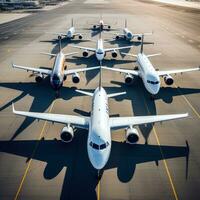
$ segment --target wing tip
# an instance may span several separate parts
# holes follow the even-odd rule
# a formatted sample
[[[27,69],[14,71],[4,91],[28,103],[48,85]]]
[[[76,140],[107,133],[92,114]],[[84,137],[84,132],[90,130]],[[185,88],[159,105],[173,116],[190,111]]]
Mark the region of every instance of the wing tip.
[[[12,109],[13,113],[16,113],[15,106],[14,108],[14,103],[12,103]]]

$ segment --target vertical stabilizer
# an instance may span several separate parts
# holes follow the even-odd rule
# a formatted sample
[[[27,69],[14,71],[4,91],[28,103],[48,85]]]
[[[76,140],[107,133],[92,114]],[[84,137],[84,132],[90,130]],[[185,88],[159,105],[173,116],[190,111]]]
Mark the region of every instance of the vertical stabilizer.
[[[127,28],[127,19],[125,19],[125,28]]]
[[[141,48],[140,52],[142,55],[143,51],[143,47],[144,39],[144,35],[142,34],[141,44]]]
[[[74,27],[74,22],[72,17],[71,22],[71,27]]]
[[[59,39],[59,54],[62,50],[61,39]]]

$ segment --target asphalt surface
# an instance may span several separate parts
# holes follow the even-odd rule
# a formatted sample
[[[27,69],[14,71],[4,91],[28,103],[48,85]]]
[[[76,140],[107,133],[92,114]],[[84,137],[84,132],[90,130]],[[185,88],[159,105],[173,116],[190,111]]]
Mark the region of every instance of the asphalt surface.
[[[109,100],[110,114],[123,116],[180,113],[189,112],[190,118],[158,124],[137,127],[140,134],[140,139],[137,145],[129,145],[124,142],[126,133],[122,130],[113,132],[112,136],[113,140],[111,156],[99,182],[96,177],[96,172],[92,167],[88,159],[86,147],[87,131],[76,130],[75,139],[69,144],[63,144],[60,140],[60,133],[63,126],[16,116],[12,112],[11,105],[14,101],[16,109],[30,111],[85,115],[90,111],[91,103],[91,98],[75,93],[74,88],[93,90],[98,86],[98,71],[81,74],[81,80],[79,84],[73,84],[69,76],[61,91],[60,98],[55,99],[55,95],[46,78],[42,84],[37,84],[34,77],[29,73],[12,68],[10,63],[38,67],[52,67],[54,60],[38,53],[41,52],[57,52],[58,48],[56,36],[50,33],[63,31],[69,26],[72,16],[79,31],[85,33],[85,39],[90,38],[90,32],[83,28],[90,28],[91,24],[97,21],[102,13],[104,20],[115,28],[123,27],[125,18],[131,30],[137,33],[153,31],[153,35],[146,37],[145,41],[154,42],[154,45],[145,45],[144,49],[146,54],[151,54],[161,52],[163,55],[150,59],[156,68],[163,69],[185,68],[200,66],[200,11],[194,9],[182,8],[144,1],[98,1],[72,0],[67,6],[50,11],[40,12],[24,18],[0,25],[0,166],[0,199],[116,199],[153,199],[174,199],[179,200],[194,199],[200,199],[200,161],[199,157],[200,149],[200,128],[199,124],[200,116],[200,89],[199,72],[193,72],[174,76],[175,84],[170,87],[165,85],[163,79],[161,89],[155,100],[151,100],[140,80],[136,81],[129,87],[124,84],[124,78],[122,74],[103,71],[103,85],[108,93],[126,91],[126,95]],[[67,59],[68,68],[89,67],[99,64],[91,54],[89,58],[83,59],[81,53]],[[104,65],[112,67],[132,68],[135,64],[131,58],[119,56],[116,60],[111,59],[111,54],[107,54]],[[74,40],[72,44],[95,46],[94,42]],[[106,47],[127,45],[127,42],[105,42]],[[63,41],[63,51],[67,53],[74,50],[67,41]],[[135,47],[129,51],[136,54],[139,50],[138,43],[133,43]],[[104,39],[111,39],[114,34],[108,32],[103,34]],[[97,35],[93,37],[94,41],[98,36]]]

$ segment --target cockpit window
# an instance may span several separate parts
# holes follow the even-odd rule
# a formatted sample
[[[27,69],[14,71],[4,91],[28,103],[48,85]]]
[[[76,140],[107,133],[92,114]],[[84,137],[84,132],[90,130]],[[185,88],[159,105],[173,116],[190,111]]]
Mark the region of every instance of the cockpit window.
[[[108,142],[104,143],[100,145],[96,144],[97,143],[90,142],[89,145],[93,148],[99,150],[100,149],[101,150],[106,148],[109,144]]]
[[[148,83],[155,85],[153,84],[159,84],[159,81],[153,81],[147,80],[147,84]]]
[[[97,54],[103,54],[103,52],[97,52]]]

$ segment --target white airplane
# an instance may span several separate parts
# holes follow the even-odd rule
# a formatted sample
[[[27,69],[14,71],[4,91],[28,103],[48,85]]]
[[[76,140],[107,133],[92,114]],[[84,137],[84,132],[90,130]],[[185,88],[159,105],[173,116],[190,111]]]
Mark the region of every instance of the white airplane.
[[[129,41],[130,41],[135,38],[138,38],[136,39],[140,40],[142,39],[142,35],[152,35],[152,33],[136,33],[138,34],[133,33],[128,29],[127,24],[127,20],[125,20],[125,26],[122,31],[124,33],[119,34],[117,33],[115,38],[118,40],[118,39],[123,38],[121,39],[125,39]]]
[[[109,116],[108,98],[113,97],[120,95],[125,94],[125,92],[109,94],[108,95],[101,85],[101,79],[100,77],[99,87],[92,93],[80,90],[75,90],[78,92],[92,97],[91,117],[69,115],[46,113],[29,112],[21,111],[16,111],[13,104],[13,113],[18,115],[30,117],[59,123],[63,124],[66,126],[62,129],[60,137],[63,142],[71,142],[74,136],[74,128],[88,129],[87,148],[88,156],[91,163],[94,168],[98,170],[98,178],[100,174],[100,170],[104,168],[109,158],[111,150],[111,130],[124,129],[126,130],[126,141],[131,144],[135,144],[139,139],[139,133],[135,127],[139,125],[144,124],[159,122],[178,119],[187,117],[188,113],[183,114],[161,115],[150,116],[112,117]],[[100,76],[101,78],[101,71]]]
[[[111,48],[104,48],[104,42],[102,38],[101,39],[101,34],[100,32],[99,39],[97,40],[96,47],[97,48],[83,47],[84,46],[68,45],[73,47],[76,48],[83,49],[83,57],[87,57],[89,55],[89,51],[94,52],[96,56],[97,60],[102,61],[104,57],[105,57],[107,52],[111,52],[113,58],[116,58],[118,54],[117,55],[117,50],[128,49],[134,47],[132,46],[117,47]]]
[[[111,25],[105,24],[102,18],[102,14],[100,17],[99,23],[98,21],[98,24],[93,25],[93,29],[96,30],[98,29],[102,31],[103,30],[110,30],[111,29]]]
[[[73,83],[79,83],[80,79],[79,72],[85,72],[83,71],[93,70],[99,68],[99,67],[84,68],[74,69],[67,69],[67,65],[66,67],[65,62],[66,57],[77,53],[78,52],[67,53],[69,54],[64,54],[62,51],[61,44],[61,40],[59,40],[59,50],[58,54],[46,53],[41,53],[46,55],[55,57],[55,61],[52,70],[48,69],[37,68],[21,66],[19,65],[12,64],[12,67],[24,70],[31,71],[35,74],[37,74],[36,79],[35,77],[36,82],[41,82],[44,78],[46,76],[50,76],[50,83],[53,88],[56,92],[56,96],[60,95],[59,94],[58,92],[61,87],[62,87],[63,83],[66,79],[68,75],[72,75],[72,79]]]
[[[73,18],[71,22],[71,26],[66,32],[62,33],[64,32],[54,33],[54,34],[58,35],[58,39],[62,39],[63,37],[69,39],[74,39],[77,35],[79,39],[82,39],[83,38],[82,33],[77,33],[75,29],[73,20]]]
[[[123,53],[122,54],[134,57],[136,57],[136,61],[138,64],[138,68],[134,69],[134,70],[115,68],[109,68],[104,66],[101,68],[109,70],[118,72],[126,74],[125,75],[125,83],[129,85],[133,83],[134,77],[139,77],[141,78],[146,89],[152,96],[152,98],[159,92],[160,88],[160,77],[163,77],[164,81],[167,85],[172,85],[174,81],[170,74],[174,74],[187,72],[200,70],[200,67],[194,68],[183,69],[165,70],[161,70],[157,71],[154,67],[149,60],[149,58],[155,56],[160,55],[160,52],[159,54],[145,55],[143,52],[143,40],[144,36],[142,36],[141,47],[140,53],[136,55]]]

